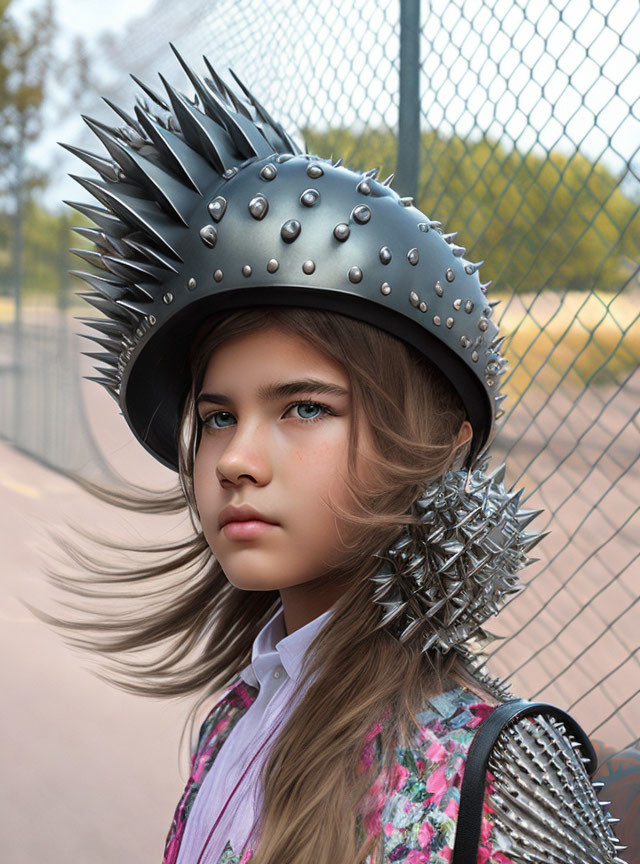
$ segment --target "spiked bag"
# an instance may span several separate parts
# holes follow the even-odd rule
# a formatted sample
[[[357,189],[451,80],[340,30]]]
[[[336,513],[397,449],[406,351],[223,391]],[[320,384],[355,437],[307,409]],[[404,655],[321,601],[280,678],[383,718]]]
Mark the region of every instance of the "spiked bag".
[[[503,847],[507,860],[544,864],[626,864],[617,854],[624,849],[610,827],[620,821],[606,810],[608,802],[598,800],[597,793],[605,784],[589,780],[598,767],[596,753],[586,733],[571,715],[551,704],[514,699],[497,706],[476,729],[467,757],[461,786],[452,864],[468,864],[479,860],[478,853],[486,788],[489,784],[495,836],[509,839]]]

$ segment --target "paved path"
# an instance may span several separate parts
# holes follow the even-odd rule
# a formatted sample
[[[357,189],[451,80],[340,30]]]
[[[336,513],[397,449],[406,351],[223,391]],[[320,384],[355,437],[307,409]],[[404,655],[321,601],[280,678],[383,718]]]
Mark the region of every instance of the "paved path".
[[[41,569],[38,547],[53,548],[45,530],[70,518],[85,524],[106,506],[91,501],[73,484],[0,441],[0,503],[4,577],[0,587],[0,653],[3,657],[1,681],[3,709],[0,721],[3,787],[0,809],[3,841],[2,861],[8,864],[68,864],[75,861],[90,864],[156,864],[161,860],[164,841],[178,799],[186,781],[185,742],[181,761],[177,749],[189,703],[150,700],[125,693],[90,674],[90,668],[99,668],[97,658],[66,646],[60,637],[38,620],[20,602],[20,598],[53,613],[67,611],[53,604],[60,596],[46,581]],[[126,529],[124,515],[115,512],[107,530],[119,534]]]

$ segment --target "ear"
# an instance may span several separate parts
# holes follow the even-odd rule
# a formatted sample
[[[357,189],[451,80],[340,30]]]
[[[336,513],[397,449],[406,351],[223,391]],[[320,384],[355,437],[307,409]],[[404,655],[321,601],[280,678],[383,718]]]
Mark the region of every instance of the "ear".
[[[461,425],[458,435],[457,442],[457,447],[465,444],[472,439],[473,435],[473,429],[469,421],[465,420]]]

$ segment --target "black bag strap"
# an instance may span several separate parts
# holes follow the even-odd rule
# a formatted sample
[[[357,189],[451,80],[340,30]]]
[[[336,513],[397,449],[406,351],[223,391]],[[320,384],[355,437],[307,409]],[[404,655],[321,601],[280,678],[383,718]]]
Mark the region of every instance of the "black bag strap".
[[[590,777],[597,769],[597,756],[589,737],[571,715],[556,706],[542,702],[533,702],[523,699],[513,699],[498,705],[478,727],[468,752],[462,781],[454,847],[451,864],[476,864],[479,844],[487,768],[491,751],[498,737],[506,725],[527,716],[541,714],[560,720],[581,745],[582,751],[589,760],[587,770]]]

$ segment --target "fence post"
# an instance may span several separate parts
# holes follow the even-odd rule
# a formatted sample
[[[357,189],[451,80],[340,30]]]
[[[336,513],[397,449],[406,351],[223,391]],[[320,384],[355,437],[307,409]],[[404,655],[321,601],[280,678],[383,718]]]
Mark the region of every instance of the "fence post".
[[[24,168],[24,158],[21,148],[17,154],[16,169],[14,231],[12,257],[13,296],[14,303],[12,361],[13,402],[12,409],[12,437],[14,442],[21,444],[24,426],[23,422],[24,378],[23,372],[24,360],[22,295],[24,278],[23,261],[23,240],[24,192],[23,186]]]
[[[420,0],[400,0],[400,46],[399,103],[397,159],[394,187],[401,196],[417,197],[420,149]]]
[[[57,296],[57,306],[60,311],[64,313],[70,304],[70,298],[69,294],[70,284],[68,268],[68,250],[70,238],[69,233],[69,218],[66,213],[62,213],[59,218],[58,249],[58,262],[59,276]]]

